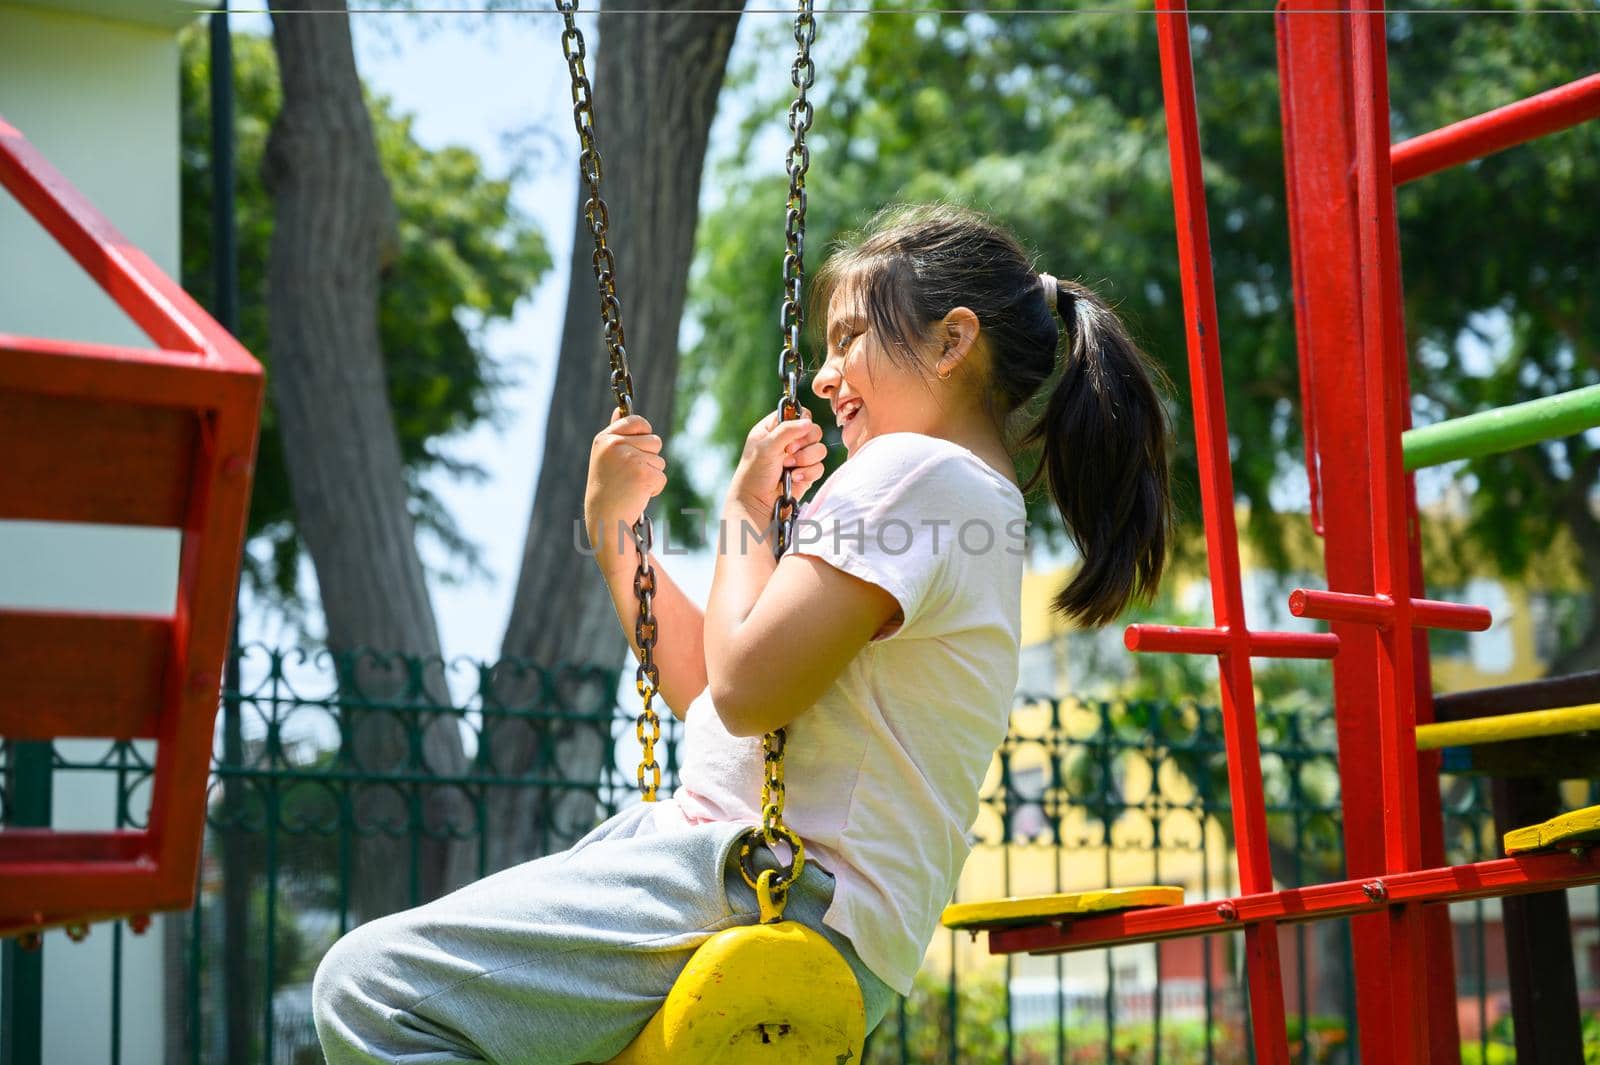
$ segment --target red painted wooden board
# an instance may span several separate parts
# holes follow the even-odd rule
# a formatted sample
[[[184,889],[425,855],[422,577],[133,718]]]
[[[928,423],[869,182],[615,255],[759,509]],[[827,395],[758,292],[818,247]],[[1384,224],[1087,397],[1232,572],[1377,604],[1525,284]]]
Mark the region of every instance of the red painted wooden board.
[[[0,387],[0,494],[0,516],[9,519],[178,528],[182,525],[190,492],[188,475],[200,422],[193,412],[168,408],[135,406],[103,400],[47,395]]]
[[[96,832],[67,832],[44,829],[13,828],[0,832],[0,861],[26,861],[40,865],[88,859],[119,862],[137,862],[148,848],[149,842],[146,832],[135,830]]]
[[[166,659],[173,641],[171,619],[0,611],[0,704],[0,734],[12,740],[44,740],[66,738],[154,739],[162,706]]]

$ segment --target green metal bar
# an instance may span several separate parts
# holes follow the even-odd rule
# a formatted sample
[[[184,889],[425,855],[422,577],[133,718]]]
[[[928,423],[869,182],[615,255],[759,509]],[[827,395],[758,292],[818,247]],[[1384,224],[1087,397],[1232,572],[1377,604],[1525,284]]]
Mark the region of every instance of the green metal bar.
[[[1013,1015],[1014,998],[1012,991],[1015,974],[1014,958],[1008,955],[1005,959],[1004,981],[1005,1009],[1004,1013],[1005,1043],[1004,1065],[1015,1065],[1017,1037]],[[1009,839],[1014,833],[1014,801],[1017,794],[1011,772],[1011,753],[1003,746],[998,753],[1004,800],[1005,819],[1003,833]],[[1013,852],[1011,847],[1001,846],[1000,851],[1002,870],[1002,896],[1012,897]]]
[[[122,921],[115,921],[111,927],[113,956],[112,961],[111,1012],[110,1065],[122,1065],[122,1016],[123,1012],[122,991],[124,960],[124,926]]]
[[[1097,803],[1101,829],[1102,869],[1103,882],[1108,889],[1113,883],[1113,846],[1112,827],[1117,816],[1114,807],[1119,796],[1114,793],[1112,747],[1117,735],[1111,716],[1111,703],[1101,700],[1097,705],[1099,724],[1092,748],[1100,768],[1098,793],[1095,797]],[[1116,1060],[1115,1041],[1117,1020],[1116,997],[1116,973],[1112,951],[1106,948],[1103,952],[1106,980],[1103,1012],[1104,1030],[1104,1060],[1109,1063]]]
[[[1152,1065],[1162,1065],[1163,1003],[1163,990],[1162,943],[1151,943],[1155,976],[1153,992],[1152,1037],[1153,1054]],[[1151,826],[1152,884],[1163,884],[1161,868],[1162,838],[1162,817],[1160,805],[1156,805],[1148,815]],[[1164,801],[1161,783],[1161,763],[1168,761],[1166,757],[1158,756],[1151,759],[1151,798],[1158,804]],[[1152,713],[1152,740],[1159,734],[1158,728],[1159,714]]]
[[[262,1006],[262,1034],[263,1046],[260,1061],[274,1062],[275,1016],[274,1001],[277,973],[277,906],[279,886],[279,828],[281,817],[281,797],[278,784],[274,782],[268,786],[265,796],[265,861],[266,879],[263,945],[264,957],[261,985],[264,990]],[[273,719],[268,730],[275,730],[278,724],[274,707]]]
[[[1600,425],[1600,384],[1560,394],[1470,415],[1407,431],[1403,435],[1404,467],[1409,471],[1512,450],[1543,441],[1565,437]]]
[[[228,1061],[245,1061],[250,1059],[253,1034],[251,1030],[249,923],[249,899],[251,889],[248,852],[252,843],[244,826],[245,787],[239,771],[244,762],[239,643],[236,637],[226,664],[227,683],[223,703],[221,764],[217,767],[222,793],[223,822],[211,840],[219,852],[222,877],[221,906],[221,981],[226,990],[223,1020]]]
[[[110,1049],[109,1065],[122,1065],[123,980],[124,976],[124,921],[118,920],[111,924],[112,947],[111,1014]],[[120,741],[115,747],[117,769],[116,800],[116,822],[119,828],[129,825],[132,821],[129,780],[130,769],[135,767],[129,741]]]
[[[39,1065],[42,1061],[43,981],[43,945],[32,951],[22,950],[16,938],[7,938],[0,950],[0,983],[4,983],[0,1001],[0,1061],[8,1065]],[[51,824],[53,746],[48,742],[19,742],[12,744],[4,781],[7,793],[8,827],[47,827]]]
[[[186,1005],[189,1065],[200,1065],[202,994],[201,972],[204,961],[203,946],[203,912],[205,904],[204,895],[197,890],[195,905],[192,909],[187,947],[189,959],[188,971],[185,975],[187,994]]]

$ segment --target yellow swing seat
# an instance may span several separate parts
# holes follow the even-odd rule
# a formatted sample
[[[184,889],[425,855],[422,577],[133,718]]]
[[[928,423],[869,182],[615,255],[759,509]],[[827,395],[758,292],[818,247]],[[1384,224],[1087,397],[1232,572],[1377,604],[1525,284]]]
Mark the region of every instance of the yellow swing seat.
[[[865,1036],[865,1008],[854,972],[824,936],[799,923],[786,921],[727,929],[711,937],[694,954],[658,1012],[627,1048],[606,1065],[810,1065],[860,1062]]]

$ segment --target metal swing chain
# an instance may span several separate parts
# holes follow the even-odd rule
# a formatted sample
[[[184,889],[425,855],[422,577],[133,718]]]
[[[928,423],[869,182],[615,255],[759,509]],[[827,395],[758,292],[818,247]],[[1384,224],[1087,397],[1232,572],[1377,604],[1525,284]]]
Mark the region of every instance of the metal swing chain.
[[[788,120],[793,139],[786,158],[789,188],[785,219],[786,250],[783,262],[784,297],[780,317],[783,339],[778,371],[783,385],[777,406],[781,421],[800,417],[801,338],[803,327],[804,238],[807,201],[805,183],[811,157],[805,139],[815,115],[808,93],[815,81],[815,67],[810,54],[816,35],[812,0],[799,0],[793,33],[798,50],[790,71],[796,95],[789,109]],[[784,766],[786,731],[780,728],[763,737],[762,825],[745,838],[739,859],[745,881],[757,892],[763,924],[781,920],[789,887],[800,877],[805,861],[803,842],[784,822],[785,787]],[[785,468],[772,515],[775,556],[781,557],[793,540],[799,505],[792,492],[791,470]],[[793,858],[787,871],[768,869],[756,874],[749,860],[759,842],[774,852],[780,839],[790,846]]]
[[[598,288],[603,332],[610,363],[610,384],[618,407],[628,416],[634,413],[633,384],[627,361],[620,303],[616,294],[616,261],[607,243],[609,213],[600,189],[603,167],[595,133],[591,83],[585,70],[586,44],[576,21],[578,0],[554,0],[564,20],[562,44],[570,75],[574,122],[580,141],[579,171],[588,193],[582,211],[594,240],[593,267]],[[634,630],[641,657],[636,672],[636,688],[643,704],[636,721],[636,735],[642,750],[636,778],[645,802],[655,802],[663,771],[655,756],[655,747],[661,738],[660,718],[653,704],[659,688],[659,671],[652,654],[659,630],[651,608],[656,580],[649,558],[653,537],[649,517],[642,513],[631,528],[639,559],[633,585],[639,608]]]

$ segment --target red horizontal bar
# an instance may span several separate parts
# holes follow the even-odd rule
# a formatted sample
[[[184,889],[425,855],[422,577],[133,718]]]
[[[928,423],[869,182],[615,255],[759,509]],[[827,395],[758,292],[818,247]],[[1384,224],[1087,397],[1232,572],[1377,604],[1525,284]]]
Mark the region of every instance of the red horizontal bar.
[[[262,393],[262,382],[259,372],[235,368],[220,360],[164,349],[143,349],[38,339],[0,333],[0,387],[15,390],[198,410],[249,409]]]
[[[1412,602],[1415,623],[1426,628],[1460,631],[1485,631],[1492,625],[1492,615],[1488,608],[1468,605],[1414,598]]]
[[[89,919],[86,915],[105,912],[137,913],[191,906],[195,881],[182,888],[168,885],[154,861],[142,860],[95,863],[91,873],[79,862],[36,863],[27,867],[7,867],[0,879],[0,931],[41,924],[60,924]]]
[[[1124,643],[1130,651],[1152,653],[1220,654],[1227,649],[1230,641],[1229,633],[1223,629],[1145,624],[1134,624],[1125,629]]]
[[[1477,159],[1600,116],[1600,74],[1596,74],[1403,142],[1391,148],[1391,168],[1396,186],[1472,160]]]
[[[1249,634],[1252,657],[1276,658],[1315,659],[1330,660],[1337,656],[1340,646],[1340,638],[1334,633],[1261,632]]]
[[[1228,650],[1232,639],[1228,630],[1221,628],[1170,626],[1151,624],[1137,624],[1128,627],[1124,638],[1125,646],[1131,651],[1146,653],[1185,653],[1218,655]],[[1251,657],[1331,659],[1338,653],[1339,637],[1329,633],[1251,632],[1245,634]]]
[[[1288,602],[1291,614],[1296,617],[1311,618],[1329,621],[1387,625],[1392,615],[1393,603],[1385,597],[1310,589],[1297,589],[1289,595]]]
[[[83,863],[85,868],[103,862],[136,862],[148,855],[152,845],[149,834],[142,830],[58,831],[46,828],[11,828],[0,831],[0,869],[7,878],[32,866],[43,866],[60,862]]]
[[[1338,622],[1370,624],[1386,627],[1391,623],[1394,609],[1393,601],[1389,597],[1298,588],[1289,597],[1290,612],[1295,616]],[[1492,616],[1488,608],[1424,599],[1412,599],[1410,603],[1413,613],[1413,624],[1418,627],[1459,631],[1485,631],[1492,623]]]
[[[22,355],[44,355],[63,358],[86,358],[115,363],[150,363],[188,370],[207,367],[209,359],[205,354],[174,349],[151,348],[27,336],[0,332],[0,344],[7,352]],[[5,380],[14,382],[23,376],[20,369],[8,369]]]
[[[1575,852],[1556,852],[1493,860],[1467,865],[1385,875],[1173,907],[1159,907],[1077,919],[1059,926],[1049,923],[990,932],[989,949],[993,954],[1055,953],[1174,938],[1227,933],[1261,922],[1296,923],[1332,919],[1380,909],[1398,903],[1445,903],[1577,887],[1600,882],[1600,849]]]

